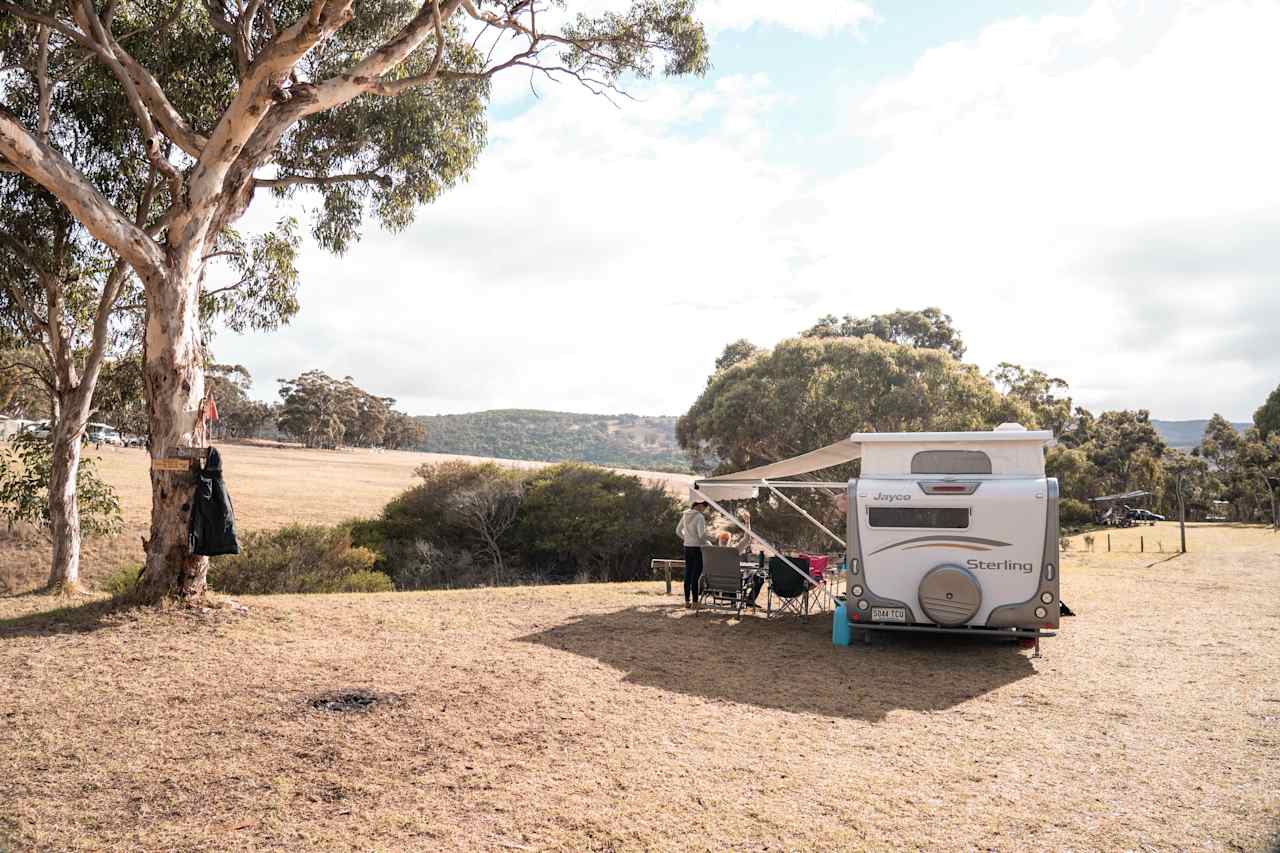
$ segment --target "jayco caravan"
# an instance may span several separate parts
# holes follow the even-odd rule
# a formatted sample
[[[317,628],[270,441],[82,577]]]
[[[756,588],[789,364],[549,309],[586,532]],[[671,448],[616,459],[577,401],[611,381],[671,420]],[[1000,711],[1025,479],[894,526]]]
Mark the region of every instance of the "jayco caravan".
[[[1058,485],[1055,478],[1045,478],[1043,451],[1053,435],[1009,425],[988,433],[856,434],[850,438],[862,445],[862,476],[848,482],[848,536],[849,578],[847,611],[852,622],[865,624],[1039,630],[1059,626]]]
[[[861,433],[801,456],[745,471],[695,481],[692,493],[727,515],[721,502],[760,495],[762,488],[802,513],[847,552],[844,610],[853,626],[870,629],[1017,633],[1035,637],[1059,625],[1058,483],[1044,474],[1044,449],[1054,443],[1050,431],[1030,431],[1014,423],[987,432]],[[847,523],[844,540],[785,497],[784,489],[840,490],[847,495]],[[860,476],[846,481],[799,481],[795,476],[860,459]],[[745,531],[764,547],[773,548],[752,531]]]

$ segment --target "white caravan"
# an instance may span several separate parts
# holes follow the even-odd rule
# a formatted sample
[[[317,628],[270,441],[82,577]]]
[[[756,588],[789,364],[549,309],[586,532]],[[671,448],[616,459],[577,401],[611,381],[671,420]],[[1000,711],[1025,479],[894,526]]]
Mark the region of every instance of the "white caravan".
[[[1054,443],[1052,434],[1008,423],[990,432],[864,433],[802,456],[747,471],[695,481],[693,494],[725,514],[721,501],[752,497],[763,487],[791,504],[781,490],[799,488],[848,490],[846,539],[818,525],[846,549],[848,570],[844,609],[853,627],[870,629],[1017,633],[1037,637],[1059,625],[1058,483],[1044,474],[1044,449]],[[846,483],[784,479],[861,458],[861,476]]]

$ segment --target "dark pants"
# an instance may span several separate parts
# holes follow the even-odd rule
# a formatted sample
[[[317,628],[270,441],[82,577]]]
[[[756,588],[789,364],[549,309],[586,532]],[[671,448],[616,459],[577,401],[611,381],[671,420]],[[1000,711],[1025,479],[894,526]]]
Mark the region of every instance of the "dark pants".
[[[751,589],[748,601],[749,605],[753,607],[756,606],[757,598],[764,584],[764,577],[758,574],[754,574],[751,579]]]
[[[684,578],[684,593],[686,604],[698,600],[698,588],[703,568],[702,555],[700,547],[686,547],[684,549],[684,561],[685,565]]]

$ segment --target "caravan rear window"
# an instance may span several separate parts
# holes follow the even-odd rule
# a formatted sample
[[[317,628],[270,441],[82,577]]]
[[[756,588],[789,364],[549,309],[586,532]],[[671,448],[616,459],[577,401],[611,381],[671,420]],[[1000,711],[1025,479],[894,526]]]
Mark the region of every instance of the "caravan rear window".
[[[965,529],[969,527],[970,517],[970,508],[922,507],[868,507],[868,524],[874,528],[917,528],[940,529]]]
[[[992,467],[990,458],[984,451],[966,450],[931,450],[918,452],[912,457],[911,474],[992,474]]]

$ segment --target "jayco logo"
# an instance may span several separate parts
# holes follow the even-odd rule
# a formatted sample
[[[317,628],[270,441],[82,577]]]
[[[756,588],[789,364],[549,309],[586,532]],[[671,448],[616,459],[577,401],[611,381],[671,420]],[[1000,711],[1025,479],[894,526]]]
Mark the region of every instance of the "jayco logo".
[[[890,494],[878,493],[871,498],[874,500],[890,502],[903,502],[911,500],[911,494]]]

